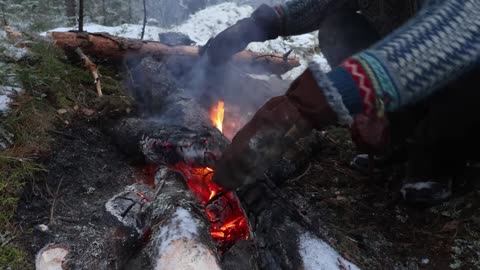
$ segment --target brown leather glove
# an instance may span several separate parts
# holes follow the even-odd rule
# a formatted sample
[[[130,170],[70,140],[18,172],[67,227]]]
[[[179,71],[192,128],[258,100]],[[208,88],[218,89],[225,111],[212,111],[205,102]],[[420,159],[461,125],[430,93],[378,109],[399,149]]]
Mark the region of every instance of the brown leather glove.
[[[354,122],[351,128],[352,139],[356,145],[359,150],[364,153],[373,154],[383,154],[386,150],[386,148],[389,144],[390,140],[389,125],[388,120],[384,117],[379,117],[375,115],[368,115],[360,114],[355,117]]]
[[[214,65],[220,65],[226,62],[236,53],[245,49],[250,42],[258,42],[276,38],[279,36],[281,27],[281,19],[275,10],[275,9],[266,5],[262,5],[255,10],[251,17],[246,18],[239,21],[234,25],[223,31],[214,38],[208,41],[202,50],[202,54],[206,51],[209,61]]]
[[[216,166],[213,180],[220,185],[227,189],[235,189],[241,186],[254,183],[276,160],[280,159],[283,153],[299,139],[307,135],[313,127],[320,129],[337,122],[337,117],[328,104],[322,92],[310,71],[306,70],[291,86],[286,95],[273,98],[266,103],[254,116],[251,121],[242,128],[233,139],[232,143],[226,150]]]

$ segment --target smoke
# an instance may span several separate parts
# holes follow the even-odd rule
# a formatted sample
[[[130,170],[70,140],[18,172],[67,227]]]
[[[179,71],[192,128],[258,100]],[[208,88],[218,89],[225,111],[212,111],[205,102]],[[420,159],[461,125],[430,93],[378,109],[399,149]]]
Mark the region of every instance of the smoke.
[[[127,65],[130,71],[129,88],[134,98],[140,102],[144,113],[148,115],[167,117],[165,113],[165,107],[172,107],[165,103],[170,102],[171,90],[182,91],[182,98],[191,99],[199,106],[206,112],[221,100],[225,102],[225,130],[227,137],[232,137],[235,132],[239,130],[268,99],[285,93],[291,82],[269,75],[271,71],[262,69],[257,65],[243,64],[239,66],[232,62],[221,65],[211,65],[206,54],[193,62],[175,61],[171,64],[153,60],[147,65],[139,65],[137,59],[131,59]],[[222,18],[231,13],[213,14]],[[267,1],[248,1],[256,5]],[[261,76],[254,76],[249,74],[268,74]],[[209,12],[221,11],[219,9],[213,9]],[[192,27],[203,28],[203,26],[192,25]],[[162,65],[161,69],[152,65]],[[175,113],[167,113],[176,118]],[[243,16],[239,12],[236,16]],[[211,32],[224,30],[220,29]],[[244,3],[246,1],[236,1]],[[230,23],[235,23],[229,19]]]

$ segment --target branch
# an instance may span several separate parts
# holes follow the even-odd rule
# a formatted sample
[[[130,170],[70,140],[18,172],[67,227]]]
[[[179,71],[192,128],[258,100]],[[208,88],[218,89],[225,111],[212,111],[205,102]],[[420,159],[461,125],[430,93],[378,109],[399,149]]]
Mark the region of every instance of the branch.
[[[83,62],[85,67],[91,71],[95,83],[98,96],[102,98],[103,94],[101,86],[100,78],[98,74],[98,70],[96,65],[86,56],[80,48],[76,48],[75,52],[79,55]]]

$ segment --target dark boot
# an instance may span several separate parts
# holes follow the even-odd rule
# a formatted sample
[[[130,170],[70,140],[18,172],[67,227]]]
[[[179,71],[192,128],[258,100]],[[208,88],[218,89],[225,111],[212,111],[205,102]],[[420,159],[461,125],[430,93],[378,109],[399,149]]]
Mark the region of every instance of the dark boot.
[[[474,87],[479,85],[480,78],[476,75],[478,71],[460,79],[429,99],[427,112],[415,129],[415,133],[409,143],[409,158],[407,172],[401,191],[403,198],[409,203],[437,204],[448,199],[452,193],[452,185],[464,171],[468,159],[475,159],[479,157],[480,144],[478,138],[480,127],[480,119],[478,115],[478,108],[480,104],[480,91]]]

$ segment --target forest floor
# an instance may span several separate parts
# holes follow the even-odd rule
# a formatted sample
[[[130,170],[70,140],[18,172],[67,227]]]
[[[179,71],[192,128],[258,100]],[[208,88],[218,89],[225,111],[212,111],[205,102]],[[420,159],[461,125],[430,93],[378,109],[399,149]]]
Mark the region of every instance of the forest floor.
[[[134,107],[126,96],[117,75],[106,68],[101,68],[104,84],[105,97],[98,100],[90,74],[77,63],[68,62],[63,55],[51,47],[38,47],[33,50],[33,55],[19,62],[12,70],[23,85],[24,92],[14,98],[11,111],[2,117],[2,127],[15,135],[12,147],[0,152],[0,200],[1,204],[0,223],[0,269],[32,269],[36,252],[61,234],[66,239],[72,239],[83,233],[95,230],[103,216],[105,200],[142,175],[140,169],[130,162],[101,130],[105,122],[126,114]],[[438,207],[418,208],[402,204],[398,195],[402,169],[395,168],[376,175],[371,179],[350,169],[349,162],[354,154],[354,147],[346,130],[333,129],[326,132],[310,164],[308,172],[300,178],[287,182],[283,188],[291,199],[291,203],[325,232],[325,236],[336,250],[363,269],[480,269],[480,192],[476,183],[469,181],[455,184],[455,197]],[[88,247],[94,247],[95,243],[84,243]]]

